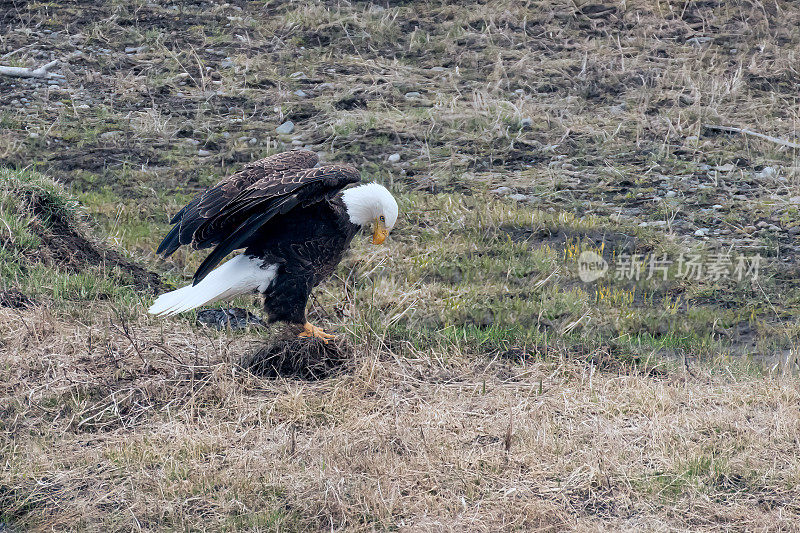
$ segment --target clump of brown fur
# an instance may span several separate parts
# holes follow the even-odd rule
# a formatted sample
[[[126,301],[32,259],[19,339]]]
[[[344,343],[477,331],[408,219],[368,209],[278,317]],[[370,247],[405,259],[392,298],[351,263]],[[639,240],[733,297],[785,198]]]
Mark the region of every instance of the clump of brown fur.
[[[265,377],[290,377],[313,381],[327,378],[344,371],[353,360],[354,351],[351,345],[343,339],[339,338],[325,342],[317,338],[298,337],[295,332],[287,331],[271,339],[263,346],[254,352],[243,356],[238,365],[257,375]]]

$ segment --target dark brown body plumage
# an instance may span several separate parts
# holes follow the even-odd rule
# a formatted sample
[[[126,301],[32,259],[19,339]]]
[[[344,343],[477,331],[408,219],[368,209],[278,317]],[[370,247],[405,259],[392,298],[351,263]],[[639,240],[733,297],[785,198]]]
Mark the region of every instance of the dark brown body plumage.
[[[358,228],[350,222],[344,205],[338,193],[347,185],[359,181],[359,173],[349,165],[333,165],[314,167],[319,161],[315,153],[307,151],[294,151],[280,154],[252,163],[196,197],[171,219],[174,226],[158,248],[158,253],[168,256],[183,244],[199,249],[216,246],[194,275],[195,284],[202,280],[228,253],[244,247],[246,255],[263,259],[264,264],[279,264],[277,276],[265,292],[265,307],[271,321],[282,320],[301,324],[305,322],[305,307],[311,289],[330,275],[343,256]]]

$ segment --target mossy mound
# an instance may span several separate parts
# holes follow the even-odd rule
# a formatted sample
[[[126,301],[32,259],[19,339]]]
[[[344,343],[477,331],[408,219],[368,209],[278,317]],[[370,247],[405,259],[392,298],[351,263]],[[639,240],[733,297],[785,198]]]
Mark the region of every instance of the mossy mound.
[[[51,297],[64,297],[70,299],[109,297],[120,288],[131,287],[138,291],[147,290],[155,292],[163,288],[159,276],[126,258],[120,253],[91,238],[88,226],[84,221],[79,204],[57,183],[39,173],[0,168],[0,290],[19,290],[26,294],[43,293]]]

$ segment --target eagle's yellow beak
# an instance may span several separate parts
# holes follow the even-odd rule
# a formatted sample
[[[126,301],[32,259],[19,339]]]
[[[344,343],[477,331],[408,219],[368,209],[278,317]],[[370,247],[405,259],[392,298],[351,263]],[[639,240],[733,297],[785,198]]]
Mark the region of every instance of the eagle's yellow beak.
[[[378,218],[375,223],[373,238],[373,244],[378,245],[382,244],[385,240],[389,232],[387,230],[384,223]]]

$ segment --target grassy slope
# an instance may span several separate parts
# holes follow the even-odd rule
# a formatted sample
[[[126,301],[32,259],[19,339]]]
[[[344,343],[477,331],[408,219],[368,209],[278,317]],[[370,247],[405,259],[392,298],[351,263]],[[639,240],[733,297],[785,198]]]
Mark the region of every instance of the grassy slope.
[[[168,218],[191,194],[246,161],[295,145],[311,146],[333,160],[350,161],[397,192],[403,216],[387,247],[375,249],[359,238],[334,279],[319,291],[311,315],[356,342],[359,354],[355,371],[319,384],[259,381],[233,372],[230,362],[251,348],[259,334],[209,334],[182,318],[165,321],[146,318],[141,294],[123,272],[82,277],[30,260],[16,187],[36,174],[4,172],[1,214],[15,243],[4,238],[1,288],[19,288],[41,305],[30,309],[0,309],[6,397],[0,407],[5,469],[0,485],[3,520],[28,526],[182,528],[202,522],[212,529],[396,528],[695,528],[778,523],[796,519],[796,383],[736,361],[724,366],[706,366],[731,354],[785,358],[794,354],[797,337],[797,163],[793,153],[762,141],[704,134],[703,123],[735,124],[790,138],[800,113],[795,102],[798,9],[784,2],[757,8],[740,1],[672,6],[656,2],[579,12],[573,3],[482,3],[467,9],[430,3],[384,8],[362,4],[262,4],[182,6],[118,3],[107,5],[31,3],[3,19],[6,63],[37,65],[39,51],[61,56],[79,49],[59,87],[0,78],[0,158],[8,166],[35,164],[67,186],[109,237],[179,283],[202,258],[180,253],[166,265],[151,257]],[[662,283],[606,279],[586,285],[577,279],[575,257],[602,245],[609,260],[621,253],[758,252],[771,260],[756,283],[675,279]],[[288,118],[298,125],[292,136],[277,136],[273,128]],[[500,185],[528,196],[520,202],[491,191]],[[397,165],[385,161],[394,151],[403,156]]]

